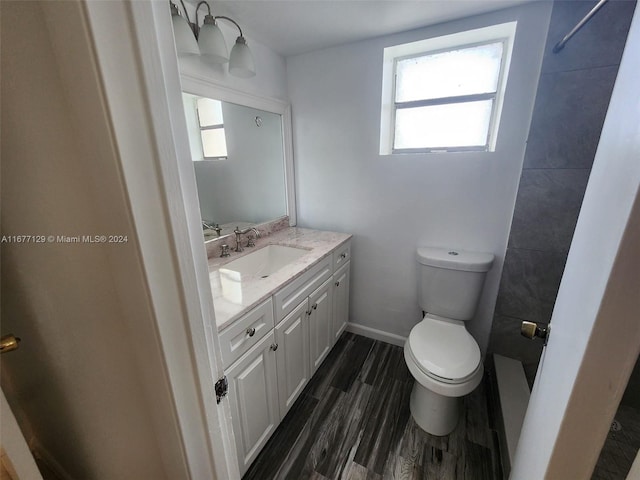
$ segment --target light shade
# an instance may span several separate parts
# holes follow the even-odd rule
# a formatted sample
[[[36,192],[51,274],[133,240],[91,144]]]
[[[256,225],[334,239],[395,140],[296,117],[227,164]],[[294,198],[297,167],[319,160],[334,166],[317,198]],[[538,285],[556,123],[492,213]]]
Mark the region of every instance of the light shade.
[[[217,25],[213,16],[206,15],[202,26],[199,33],[198,42],[200,53],[204,60],[209,63],[218,64],[222,64],[229,61],[229,56],[225,40],[221,31]]]
[[[255,69],[254,60],[250,50],[246,43],[246,41],[243,36],[239,36],[237,39],[235,44],[231,50],[229,64],[229,73],[237,77],[247,78],[255,76]]]
[[[193,32],[190,27],[186,19],[179,15],[176,9],[176,13],[172,13],[172,21],[176,48],[178,57],[183,57],[195,55],[199,55],[200,51]]]

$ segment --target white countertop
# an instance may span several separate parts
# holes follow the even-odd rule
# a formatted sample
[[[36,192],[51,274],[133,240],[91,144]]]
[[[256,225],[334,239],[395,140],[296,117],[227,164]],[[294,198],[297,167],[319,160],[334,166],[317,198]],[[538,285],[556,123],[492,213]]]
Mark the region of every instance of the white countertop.
[[[216,321],[218,331],[222,330],[251,309],[269,297],[279,289],[293,280],[312,267],[315,263],[331,253],[336,248],[350,239],[353,235],[341,233],[315,230],[293,227],[289,227],[262,238],[257,238],[255,247],[245,248],[243,253],[231,252],[231,256],[223,258],[213,257],[208,259],[210,281],[213,298]],[[303,256],[265,278],[256,276],[246,277],[234,289],[223,291],[219,269],[231,261],[235,260],[260,248],[271,244],[284,245],[309,250]],[[235,240],[230,240],[230,246],[235,245]]]

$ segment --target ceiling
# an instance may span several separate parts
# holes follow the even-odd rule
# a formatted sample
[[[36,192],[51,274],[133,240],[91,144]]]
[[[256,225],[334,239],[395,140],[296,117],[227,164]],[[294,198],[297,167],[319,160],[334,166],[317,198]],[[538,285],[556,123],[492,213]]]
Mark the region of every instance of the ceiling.
[[[226,15],[239,22],[245,35],[264,44],[285,57],[328,47],[388,34],[400,32],[522,4],[532,0],[219,0],[210,1],[213,15]],[[199,0],[187,0],[194,5]]]

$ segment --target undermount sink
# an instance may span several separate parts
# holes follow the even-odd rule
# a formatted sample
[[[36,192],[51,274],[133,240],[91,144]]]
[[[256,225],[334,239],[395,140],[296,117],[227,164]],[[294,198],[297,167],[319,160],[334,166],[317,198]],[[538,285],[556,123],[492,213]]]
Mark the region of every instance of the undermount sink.
[[[219,269],[221,276],[226,276],[237,281],[241,281],[243,276],[256,276],[265,278],[298,259],[308,253],[308,250],[299,248],[281,245],[268,245],[249,254],[228,263]]]

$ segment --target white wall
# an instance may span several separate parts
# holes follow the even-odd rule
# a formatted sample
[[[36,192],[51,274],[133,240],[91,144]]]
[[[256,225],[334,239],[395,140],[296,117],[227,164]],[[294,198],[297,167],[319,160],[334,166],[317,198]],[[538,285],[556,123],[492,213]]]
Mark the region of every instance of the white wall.
[[[240,78],[229,75],[228,70],[228,64],[222,65],[210,65],[203,62],[199,57],[188,58],[179,58],[179,64],[181,73],[201,78],[205,78],[215,84],[256,95],[284,100],[288,100],[286,80],[286,67],[284,58],[266,46],[256,41],[251,38],[251,31],[243,28],[243,33],[254,58],[256,70],[256,76],[251,78]],[[236,27],[224,20],[218,20],[218,24],[223,33],[229,52],[234,44],[239,32]],[[195,17],[190,3],[186,3],[190,18],[193,22]],[[199,17],[201,24],[206,8],[201,7]],[[234,19],[243,27],[241,19]]]
[[[521,168],[551,9],[551,3],[536,2],[524,6],[404,33],[341,46],[287,58],[287,81],[293,109],[294,146],[296,165],[299,225],[354,233],[350,321],[404,337],[421,317],[417,300],[415,247],[427,245],[492,252],[496,255],[496,263],[489,275],[476,319],[468,325],[483,350],[487,343]],[[518,26],[496,151],[492,153],[462,153],[384,156],[378,155],[383,47],[503,22],[517,20]]]

